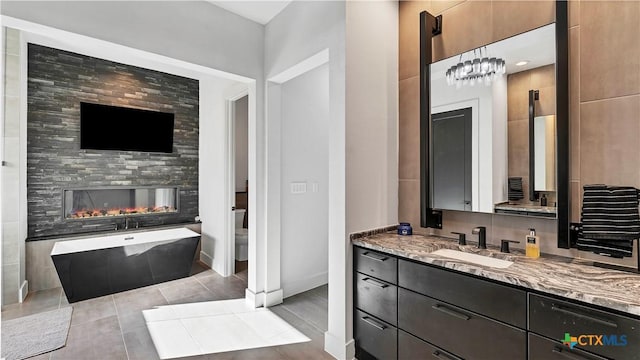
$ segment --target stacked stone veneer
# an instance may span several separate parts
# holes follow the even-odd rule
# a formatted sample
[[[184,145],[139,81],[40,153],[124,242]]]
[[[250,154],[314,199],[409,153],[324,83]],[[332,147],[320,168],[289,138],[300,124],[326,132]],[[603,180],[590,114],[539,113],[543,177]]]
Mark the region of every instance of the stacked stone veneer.
[[[143,216],[136,217],[143,227],[192,221],[198,213],[198,147],[199,83],[195,80],[46,47],[29,44],[28,49],[27,191],[28,207],[28,235],[31,240],[52,236],[114,229],[116,222],[121,223],[121,218],[63,220],[62,193],[64,188],[115,186],[176,186],[180,188],[180,213]],[[129,151],[80,150],[80,101],[175,113],[173,153],[156,153]],[[148,132],[139,134],[140,137],[153,136],[154,129],[150,128]],[[118,132],[126,132],[127,128],[120,128]]]

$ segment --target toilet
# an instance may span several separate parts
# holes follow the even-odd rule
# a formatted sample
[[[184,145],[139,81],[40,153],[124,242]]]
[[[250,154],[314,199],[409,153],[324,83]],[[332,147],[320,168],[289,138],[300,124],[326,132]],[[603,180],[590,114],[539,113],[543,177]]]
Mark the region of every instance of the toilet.
[[[235,260],[240,261],[244,261],[248,260],[248,229],[243,228],[243,222],[246,209],[237,209],[233,212],[235,212]]]

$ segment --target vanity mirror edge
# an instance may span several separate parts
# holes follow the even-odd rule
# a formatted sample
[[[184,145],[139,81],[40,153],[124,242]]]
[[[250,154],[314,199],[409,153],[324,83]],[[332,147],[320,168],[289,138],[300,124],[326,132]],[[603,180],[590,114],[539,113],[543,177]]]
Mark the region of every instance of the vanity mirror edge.
[[[555,4],[556,8],[556,103],[556,138],[557,212],[557,248],[570,248],[570,220],[569,157],[570,153],[569,142],[569,108],[568,9],[568,4],[566,0],[557,0]],[[431,124],[430,67],[432,60],[432,37],[437,35],[432,31],[438,25],[442,25],[442,18],[437,21],[435,17],[425,11],[420,14],[420,173],[421,227],[442,229],[442,211],[431,209],[431,193],[432,185],[430,179],[431,168],[430,159],[431,144],[430,140]]]

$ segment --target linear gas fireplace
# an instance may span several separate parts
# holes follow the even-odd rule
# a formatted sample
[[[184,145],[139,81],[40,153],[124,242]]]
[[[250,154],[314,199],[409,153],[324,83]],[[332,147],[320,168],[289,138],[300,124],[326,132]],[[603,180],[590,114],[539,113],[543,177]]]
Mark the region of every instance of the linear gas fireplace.
[[[65,189],[63,193],[64,220],[99,218],[125,216],[177,213],[179,209],[179,189],[175,187],[105,187],[101,188],[87,188]]]

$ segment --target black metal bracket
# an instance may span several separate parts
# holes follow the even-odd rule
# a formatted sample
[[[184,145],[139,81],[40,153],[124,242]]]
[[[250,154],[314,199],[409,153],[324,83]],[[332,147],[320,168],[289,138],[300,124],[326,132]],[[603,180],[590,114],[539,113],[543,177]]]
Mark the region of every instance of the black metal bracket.
[[[529,90],[529,185],[529,201],[538,201],[538,193],[535,189],[535,138],[534,134],[535,126],[535,101],[539,100],[539,90]]]
[[[430,70],[430,65],[432,62],[432,37],[442,32],[442,17],[439,16],[440,20],[430,14],[426,11],[421,11],[420,16],[420,116],[418,120],[420,124],[420,172],[421,180],[420,185],[421,227],[442,229],[442,212],[437,210],[432,209],[430,192],[432,183],[430,166],[431,148],[430,140],[431,126]]]
[[[435,24],[433,28],[432,29],[432,36],[436,36],[441,34],[442,32],[442,26],[443,16],[441,15],[439,15],[435,17]]]

